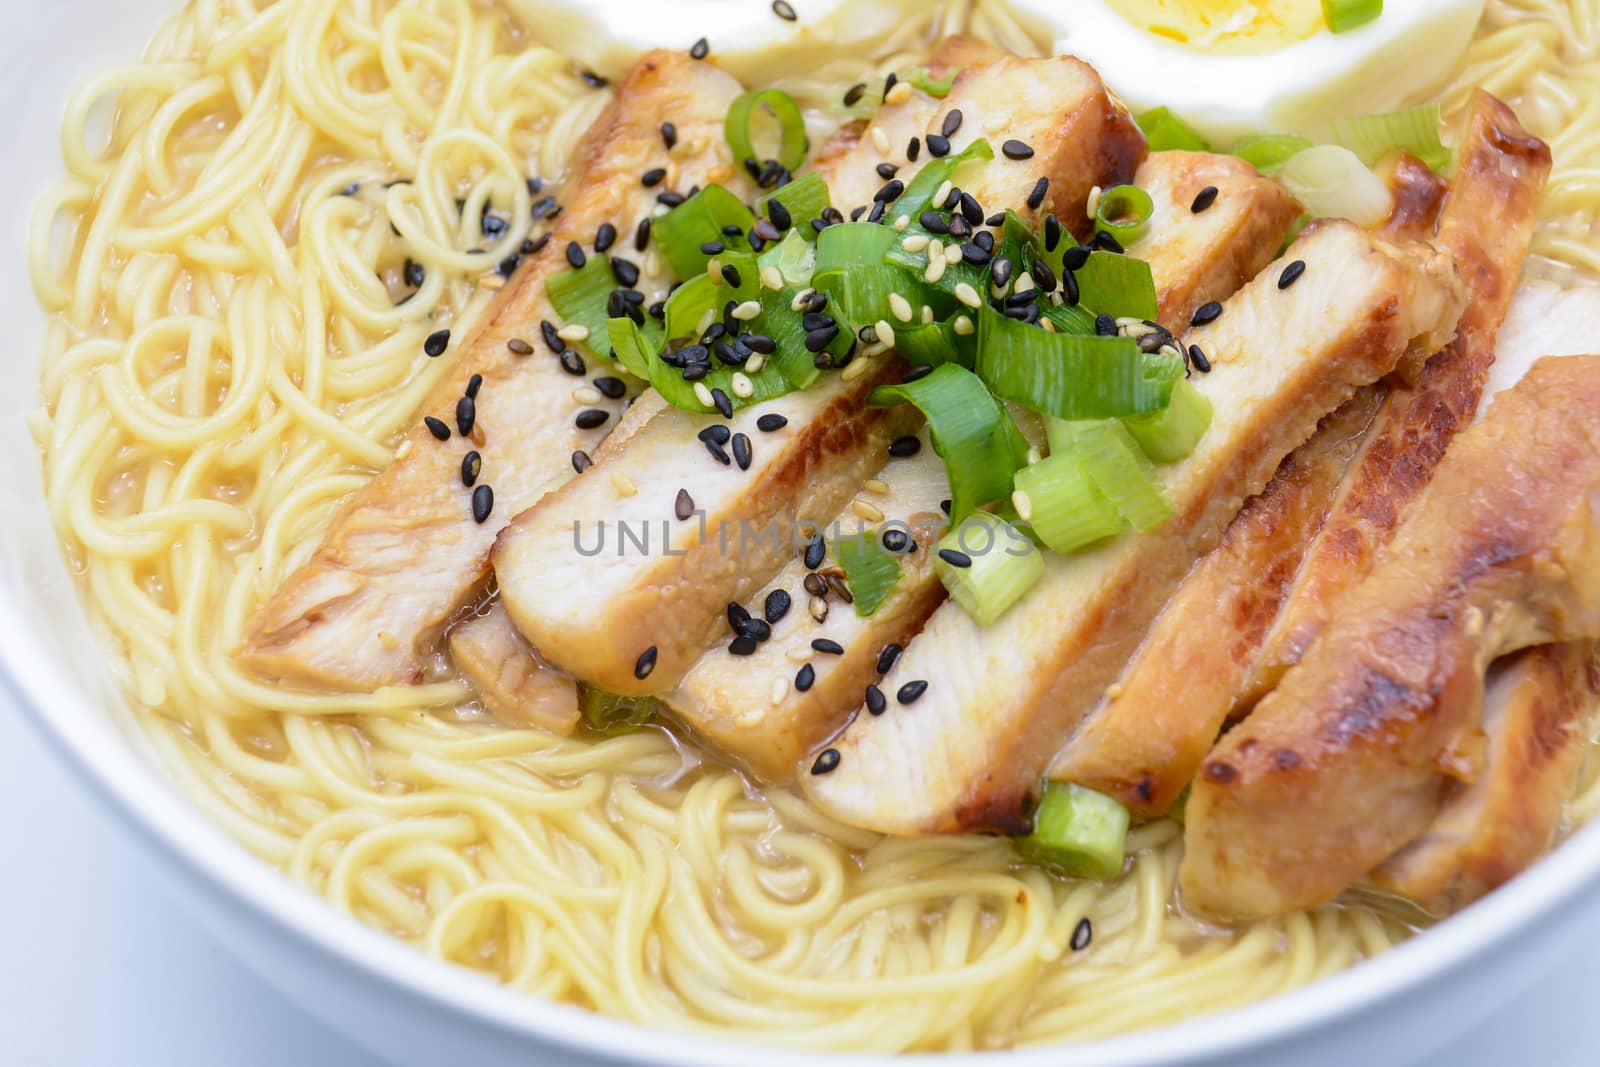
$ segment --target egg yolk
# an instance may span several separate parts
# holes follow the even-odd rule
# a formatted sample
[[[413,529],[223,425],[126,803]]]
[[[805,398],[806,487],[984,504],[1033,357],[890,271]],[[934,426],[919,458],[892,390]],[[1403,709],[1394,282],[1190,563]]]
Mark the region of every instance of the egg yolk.
[[[1222,54],[1266,53],[1309,38],[1325,30],[1320,0],[1106,0],[1111,8],[1132,24],[1164,39],[1206,52]]]

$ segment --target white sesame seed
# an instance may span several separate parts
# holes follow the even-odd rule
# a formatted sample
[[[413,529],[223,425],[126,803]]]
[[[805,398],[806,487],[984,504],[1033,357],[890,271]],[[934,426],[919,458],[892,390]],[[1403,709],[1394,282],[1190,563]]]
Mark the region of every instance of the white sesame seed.
[[[568,342],[584,342],[590,337],[590,331],[587,327],[580,324],[568,324],[557,330],[557,336]]]
[[[884,104],[896,105],[906,102],[912,97],[912,86],[910,82],[899,82],[884,95]]]
[[[846,383],[855,381],[867,374],[871,367],[871,360],[863,355],[851,361],[840,374],[840,380]]]
[[[637,495],[637,488],[630,478],[624,473],[620,471],[613,471],[610,479],[612,487],[619,497],[631,497]]]
[[[944,259],[948,265],[954,265],[962,261],[963,255],[961,248],[958,245],[952,244],[946,247],[944,251]]]
[[[783,276],[777,267],[768,265],[760,270],[760,281],[763,287],[775,291],[781,291],[784,285]]]
[[[959,336],[972,336],[975,332],[975,327],[972,321],[968,316],[963,315],[956,318],[953,324],[954,333]]]
[[[750,300],[741,303],[734,307],[731,313],[733,318],[740,321],[750,321],[760,316],[762,309],[760,301]]]
[[[479,288],[492,291],[502,289],[506,283],[506,279],[498,273],[481,275],[476,281],[476,284]]]
[[[797,293],[791,302],[791,310],[797,312],[802,311],[806,304],[815,291],[813,288],[806,288]]]
[[[903,239],[901,246],[905,251],[913,253],[922,251],[928,248],[930,241],[928,236],[921,234],[914,234]]]
[[[1129,316],[1122,316],[1115,319],[1116,324],[1119,328],[1137,325],[1143,325],[1144,320],[1137,317]]]
[[[890,490],[888,483],[880,479],[870,479],[863,483],[863,490],[878,495],[887,495]]]
[[[888,297],[889,308],[894,317],[902,322],[908,323],[912,321],[914,313],[912,306],[903,295],[891,292]]]
[[[1087,217],[1093,219],[1097,217],[1099,205],[1103,194],[1103,190],[1100,186],[1096,185],[1089,192],[1086,204],[1086,211]]]
[[[722,269],[722,264],[718,258],[713,257],[707,261],[706,273],[712,279],[713,283],[719,285],[723,284]]]
[[[893,224],[893,229],[897,232],[904,232],[909,228],[910,222],[910,216],[904,214],[897,217]]]
[[[735,722],[739,727],[748,729],[758,725],[767,717],[764,709],[755,708],[742,712],[735,718]]]
[[[951,181],[945,180],[937,190],[930,203],[936,208],[942,205],[949,196],[953,189],[953,185]]]
[[[1033,465],[1041,462],[1043,456],[1041,450],[1036,446],[1030,446],[1027,455],[1027,461],[1028,465]]]
[[[715,403],[709,388],[702,382],[695,382],[693,392],[698,402],[704,407],[709,409],[715,407]]]
[[[941,280],[948,266],[947,260],[942,256],[930,260],[924,272],[924,278],[927,283],[935,284]]]
[[[974,288],[969,283],[961,282],[955,288],[954,294],[959,301],[967,306],[975,309],[982,307],[982,299]]]
[[[879,153],[886,155],[891,151],[891,146],[886,134],[880,127],[874,126],[871,133],[871,137],[874,145]]]
[[[931,325],[934,320],[934,312],[930,305],[923,305],[920,312],[920,320],[923,325]]]
[[[936,238],[931,238],[927,249],[929,260],[943,258],[945,246],[943,242]]]
[[[658,277],[668,272],[664,259],[656,249],[652,248],[645,256],[642,265],[644,272],[649,275]]]
[[[414,443],[409,437],[401,442],[394,454],[396,459],[403,459],[413,451]]]
[[[1045,332],[1052,333],[1056,333],[1057,329],[1053,321],[1047,318],[1040,319],[1040,326]]]
[[[1136,321],[1120,328],[1119,332],[1124,336],[1136,340],[1148,335],[1156,334],[1156,330],[1142,322]]]
[[[861,499],[857,499],[852,502],[851,507],[852,512],[867,523],[880,523],[884,520],[885,514],[881,509]]]
[[[1012,503],[1022,521],[1029,521],[1032,517],[1032,500],[1025,491],[1019,489],[1012,492]]]
[[[879,320],[874,327],[879,342],[886,348],[894,348],[896,336],[893,326],[885,320]]]
[[[766,360],[765,354],[757,353],[752,355],[746,363],[745,368],[746,373],[751,374],[756,374],[765,366]]]
[[[602,396],[598,390],[592,386],[585,385],[574,388],[572,395],[575,402],[583,405],[591,406],[601,402]]]
[[[812,650],[807,646],[797,646],[789,649],[786,654],[786,658],[791,662],[800,663],[804,663],[808,661],[812,658]]]
[[[1121,696],[1124,690],[1122,683],[1118,682],[1108,686],[1105,692],[1106,699],[1109,701],[1115,701]]]
[[[787,698],[790,688],[790,682],[787,677],[781,676],[775,679],[771,689],[770,698],[771,705],[778,706]]]
[[[735,396],[741,399],[747,399],[754,395],[754,386],[750,378],[744,372],[735,372],[731,378],[731,388]]]
[[[1016,292],[1025,292],[1036,287],[1036,283],[1031,273],[1025,271],[1018,276],[1015,283]]]
[[[716,310],[713,308],[708,308],[701,317],[697,325],[696,333],[700,335],[705,334],[716,320]]]
[[[809,602],[808,609],[810,614],[815,621],[820,622],[825,621],[828,615],[828,605],[826,601],[818,597],[812,597]]]

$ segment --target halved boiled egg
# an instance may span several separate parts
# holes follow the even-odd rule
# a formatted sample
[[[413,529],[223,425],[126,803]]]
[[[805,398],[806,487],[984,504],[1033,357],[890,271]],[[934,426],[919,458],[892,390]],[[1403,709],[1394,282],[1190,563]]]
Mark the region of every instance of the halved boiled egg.
[[[643,52],[653,48],[689,50],[702,37],[718,65],[753,85],[821,68],[836,51],[866,52],[924,11],[925,0],[533,0],[507,0],[514,15],[541,39],[550,42],[594,71],[610,76],[622,75]]]
[[[1455,68],[1482,14],[1485,0],[1389,0],[1378,19],[1337,35],[1328,30],[1319,0],[1012,0],[1013,5],[1036,32],[1055,38],[1057,50],[1087,60],[1136,112],[1165,105],[1220,147],[1254,134],[1288,132],[1324,139],[1336,116],[1390,111],[1428,96]]]

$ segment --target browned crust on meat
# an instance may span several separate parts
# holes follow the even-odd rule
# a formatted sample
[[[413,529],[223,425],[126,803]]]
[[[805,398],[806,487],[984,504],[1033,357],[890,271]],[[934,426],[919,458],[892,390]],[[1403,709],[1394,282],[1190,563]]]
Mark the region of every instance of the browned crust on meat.
[[[1334,611],[1341,596],[1367,573],[1382,546],[1389,541],[1407,505],[1425,487],[1454,436],[1474,416],[1494,353],[1495,338],[1509,306],[1531,238],[1538,202],[1551,163],[1548,147],[1524,131],[1509,108],[1484,92],[1475,93],[1460,170],[1440,218],[1439,239],[1455,258],[1470,295],[1453,342],[1429,361],[1415,386],[1393,390],[1315,543],[1310,547],[1292,592],[1234,709],[1241,712],[1265,694],[1301,656]]]
[[[1392,240],[1416,240],[1434,236],[1441,212],[1450,189],[1449,182],[1410,153],[1398,153],[1387,165],[1384,177],[1394,199],[1393,209],[1382,228]]]
[[[1455,444],[1378,567],[1351,593],[1301,663],[1208,757],[1190,798],[1182,884],[1188,905],[1221,918],[1249,919],[1317,905],[1332,897],[1421,833],[1435,816],[1450,777],[1471,779],[1479,769],[1482,675],[1493,658],[1531,644],[1600,637],[1600,530],[1591,501],[1600,488],[1600,356],[1543,360]]]
[[[1600,666],[1592,641],[1534,647],[1494,665],[1486,701],[1486,767],[1475,782],[1450,782],[1438,816],[1423,835],[1387,861],[1373,876],[1379,887],[1409,897],[1437,915],[1456,911],[1515,877],[1538,859],[1554,840],[1579,773],[1586,745],[1583,725],[1600,697]]]

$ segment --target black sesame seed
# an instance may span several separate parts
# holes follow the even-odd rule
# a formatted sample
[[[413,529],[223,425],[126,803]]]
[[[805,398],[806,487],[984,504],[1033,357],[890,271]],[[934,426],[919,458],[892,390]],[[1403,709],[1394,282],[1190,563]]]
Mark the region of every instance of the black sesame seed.
[[[694,501],[686,489],[680,489],[675,500],[674,511],[675,517],[681,521],[686,520],[693,515],[695,508]]]
[[[726,264],[722,266],[721,274],[725,281],[731,286],[738,289],[742,284],[742,277],[740,273],[733,264]]]
[[[792,598],[786,590],[780,589],[775,589],[767,595],[764,602],[763,613],[764,617],[769,624],[775,624],[787,615],[792,605]]]
[[[777,16],[787,21],[796,21],[798,16],[791,4],[784,0],[773,0],[772,9]]]
[[[787,418],[781,414],[769,413],[758,418],[756,425],[758,430],[765,433],[775,432],[784,428],[788,422]]]
[[[339,195],[348,197],[356,195],[359,191],[361,186],[359,182],[353,182],[341,190]]]
[[[1286,290],[1296,282],[1305,272],[1306,266],[1304,260],[1297,260],[1290,263],[1283,271],[1278,281],[1277,285],[1280,290]]]
[[[807,573],[803,580],[803,587],[808,594],[819,597],[826,597],[829,591],[827,580],[822,575],[815,573]]]
[[[786,205],[781,200],[774,198],[767,201],[767,209],[770,220],[779,231],[786,231],[793,225],[792,216]]]
[[[869,684],[865,691],[865,703],[870,715],[877,716],[882,715],[887,708],[887,700],[881,689],[876,684]]]
[[[596,428],[604,424],[610,418],[610,413],[601,409],[585,409],[578,414],[575,419],[575,424],[578,429],[587,430]]]
[[[731,448],[735,461],[741,470],[748,470],[752,461],[752,446],[749,437],[742,433],[732,435]]]
[[[880,542],[885,551],[895,555],[905,554],[914,549],[915,543],[905,531],[900,529],[891,528],[883,531],[880,537]]]
[[[1002,257],[994,260],[991,269],[991,279],[994,286],[1003,290],[1010,283],[1014,268],[1013,262],[1008,258]]]
[[[691,58],[698,60],[703,60],[708,56],[710,49],[709,43],[707,39],[702,37],[691,46],[690,53]]]
[[[942,158],[948,155],[952,149],[949,138],[936,134],[930,134],[925,138],[930,155],[936,158]]]
[[[1046,293],[1051,293],[1057,288],[1058,280],[1055,274],[1043,260],[1036,260],[1032,272],[1040,290]]]
[[[879,202],[891,202],[899,198],[905,192],[905,183],[896,179],[890,181],[874,194],[874,201]]]
[[[839,327],[835,324],[820,327],[809,331],[805,336],[804,345],[807,351],[815,354],[823,352],[837,337],[839,333]]]
[[[908,143],[907,150],[907,159],[911,162],[916,162],[919,157],[921,149],[921,140],[917,137],[912,137]]]
[[[772,635],[771,627],[765,620],[752,617],[747,614],[738,627],[738,632],[740,636],[748,637],[758,642],[764,642],[770,639]]]
[[[465,390],[465,395],[476,399],[483,383],[483,378],[481,374],[475,373],[470,377]]]
[[[1044,227],[1045,252],[1053,252],[1060,243],[1063,236],[1063,230],[1059,219],[1052,213],[1046,216]]]
[[[968,224],[974,227],[982,225],[984,221],[984,213],[977,200],[968,193],[962,192],[960,196],[960,206],[963,217]]]
[[[885,102],[888,94],[898,82],[898,74],[892,71],[885,77],[884,87],[882,93],[882,97]]]
[[[470,397],[464,396],[458,400],[455,410],[455,415],[458,432],[463,436],[467,436],[471,434],[475,421],[475,401]]]
[[[703,440],[703,443],[709,454],[721,464],[725,466],[730,466],[732,461],[725,450],[715,442],[708,440]]]
[[[888,455],[897,458],[904,458],[914,456],[921,450],[921,439],[914,435],[907,435],[896,439],[888,447]]]
[[[443,354],[447,347],[450,339],[450,332],[447,328],[431,333],[425,340],[423,348],[425,353],[430,357],[437,357]]]
[[[610,84],[607,79],[591,71],[585,70],[580,73],[580,78],[588,85],[593,88],[603,88]]]
[[[932,210],[928,210],[921,213],[918,220],[923,229],[931,233],[941,235],[949,233],[949,225],[940,214]]]
[[[574,269],[582,269],[587,262],[587,258],[580,245],[576,242],[569,242],[565,250],[566,259]]]
[[[826,547],[825,541],[821,534],[817,532],[806,544],[803,555],[803,563],[808,570],[815,571],[822,563],[825,557]]]
[[[1092,921],[1087,917],[1083,917],[1075,927],[1070,942],[1070,946],[1073,951],[1082,951],[1088,948],[1092,942],[1093,930]]]
[[[997,228],[1003,226],[1006,220],[1006,212],[997,212],[986,219],[984,224],[990,227]]]
[[[582,450],[577,450],[572,453],[571,460],[572,466],[576,473],[581,474],[592,466],[592,460],[588,453]]]
[[[938,554],[941,560],[951,566],[962,569],[970,568],[973,561],[969,555],[956,549],[945,548],[939,550]]]
[[[419,288],[425,281],[425,270],[421,265],[412,260],[406,259],[403,270],[403,281],[412,288]]]
[[[844,647],[836,641],[826,638],[817,638],[810,643],[813,650],[823,654],[834,655],[843,655]]]
[[[1102,314],[1096,317],[1095,331],[1098,336],[1114,337],[1118,335],[1119,330],[1114,317],[1107,314]]]
[[[619,284],[626,288],[631,289],[637,285],[640,278],[640,270],[638,266],[630,261],[621,257],[613,257],[610,262],[612,273]]]
[[[450,438],[451,432],[447,424],[438,418],[431,416],[425,416],[423,421],[430,432],[437,440],[444,441]]]
[[[948,498],[940,501],[940,510],[947,516],[951,515],[952,509],[952,500]]]
[[[964,117],[962,111],[958,109],[952,109],[944,118],[941,128],[941,134],[947,138],[953,137],[960,128]]]
[[[1063,267],[1066,271],[1075,272],[1081,269],[1086,265],[1093,249],[1087,246],[1077,245],[1063,253]]]
[[[658,647],[653,645],[642,652],[637,659],[634,668],[634,675],[636,679],[642,680],[648,677],[654,671],[658,658]]]
[[[729,427],[723,424],[717,423],[706,427],[698,432],[697,436],[701,441],[715,444],[719,446],[726,445],[730,439],[731,433]]]
[[[741,336],[740,340],[753,352],[765,354],[773,354],[776,350],[776,343],[771,337],[761,334],[749,333]]]
[[[492,511],[494,499],[491,487],[487,485],[478,485],[473,491],[471,500],[472,512],[475,522],[481,525],[487,520]]]
[[[608,376],[594,378],[593,385],[605,396],[612,399],[621,399],[626,393],[626,385],[620,378]]]
[[[741,634],[729,643],[728,652],[735,656],[745,657],[752,655],[758,650],[759,644],[754,638]]]
[[[560,354],[559,361],[563,370],[574,376],[586,376],[587,369],[581,355],[574,350],[568,349]]]
[[[1062,277],[1063,297],[1066,304],[1074,306],[1079,304],[1081,297],[1080,285],[1075,275],[1070,272],[1065,272]]]
[[[467,453],[463,457],[461,465],[461,478],[463,485],[470,488],[475,484],[481,471],[481,454],[475,450]]]
[[[903,650],[902,646],[896,643],[890,643],[881,651],[876,663],[877,672],[881,675],[886,673],[893,668]]]
[[[864,94],[867,87],[866,83],[856,83],[847,90],[843,96],[843,104],[847,107],[851,107],[858,103]]]
[[[714,405],[724,418],[731,418],[733,410],[732,401],[724,391],[719,388],[712,388],[711,393]]]
[[[661,123],[660,132],[664,143],[669,152],[674,148],[678,142],[678,132],[675,125],[670,121]]]
[[[641,177],[641,183],[648,188],[658,186],[665,178],[667,173],[665,168],[653,168],[643,173]]]
[[[497,273],[504,278],[510,278],[515,272],[520,262],[520,257],[513,255],[501,261],[497,267]]]
[[[1116,254],[1122,254],[1126,251],[1119,241],[1110,233],[1102,230],[1096,233],[1093,239],[1094,246],[1102,250]]]
[[[877,165],[875,169],[879,177],[887,181],[896,177],[899,167],[895,164],[887,162],[882,162]]]
[[[883,222],[887,211],[887,203],[880,201],[875,201],[870,211],[867,216],[867,221],[874,224]]]
[[[607,222],[602,224],[598,227],[593,246],[596,252],[605,252],[614,244],[618,236],[616,228],[613,224]]]
[[[921,364],[911,368],[902,376],[901,383],[908,384],[919,380],[931,374],[936,368],[933,364]]]
[[[818,776],[832,772],[840,765],[841,755],[836,748],[827,748],[821,752],[811,767],[811,775]]]
[[[751,617],[749,612],[743,605],[736,601],[730,601],[726,607],[725,612],[730,630],[737,636],[741,632],[741,628]]]
[[[1204,212],[1214,204],[1218,196],[1219,190],[1214,186],[1206,186],[1195,197],[1191,206],[1191,213],[1198,214]]]
[[[492,238],[501,235],[507,228],[507,221],[493,214],[485,213],[480,221],[480,229],[484,236]]]
[[[1196,327],[1204,326],[1217,320],[1221,315],[1223,308],[1219,302],[1212,301],[1203,305],[1195,311],[1191,319],[1191,326]]]
[[[1034,157],[1034,150],[1026,143],[1016,139],[1009,139],[1002,144],[1002,153],[1008,158],[1014,160],[1025,160]]]
[[[634,239],[634,246],[636,251],[643,252],[648,244],[651,232],[651,219],[647,217],[641,220],[636,229]]]
[[[1027,199],[1027,206],[1033,210],[1038,210],[1042,205],[1049,189],[1049,177],[1041,177],[1034,186]]]
[[[1211,363],[1199,345],[1190,345],[1188,352],[1190,362],[1194,368],[1202,373],[1208,373],[1211,369]]]
[[[917,701],[927,690],[929,683],[925,680],[916,680],[906,683],[897,690],[896,699],[901,705],[909,705]]]
[[[949,221],[949,232],[953,237],[962,238],[972,235],[972,226],[963,215],[956,215]]]
[[[800,668],[795,677],[794,684],[795,689],[800,692],[805,692],[812,688],[815,680],[815,669],[811,664],[807,663]]]

